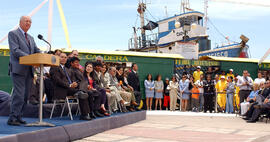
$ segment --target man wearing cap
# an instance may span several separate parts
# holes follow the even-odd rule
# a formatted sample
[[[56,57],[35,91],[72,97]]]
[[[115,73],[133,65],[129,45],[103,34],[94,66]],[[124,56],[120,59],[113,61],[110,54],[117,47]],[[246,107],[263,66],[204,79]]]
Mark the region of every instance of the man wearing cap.
[[[227,82],[225,80],[225,76],[221,76],[220,78],[222,79],[219,81],[218,82],[215,87],[216,87],[217,97],[217,102],[220,107],[222,111],[225,111],[226,101],[226,92]]]
[[[228,74],[227,72],[226,78],[227,80],[229,76],[233,77],[234,79],[235,77],[233,73],[233,69],[231,69],[230,69]]]
[[[197,80],[200,80],[200,76],[203,75],[203,71],[202,73],[201,68],[200,66],[197,66],[196,72],[195,70],[193,74],[194,80],[195,83]]]

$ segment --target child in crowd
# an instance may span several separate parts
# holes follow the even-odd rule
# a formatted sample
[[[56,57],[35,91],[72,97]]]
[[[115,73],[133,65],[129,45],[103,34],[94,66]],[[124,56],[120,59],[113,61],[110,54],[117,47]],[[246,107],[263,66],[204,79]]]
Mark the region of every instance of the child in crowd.
[[[163,105],[166,109],[167,110],[168,110],[168,106],[170,102],[169,89],[167,88],[169,84],[169,78],[167,78],[165,79],[164,88],[164,101]]]
[[[192,95],[192,104],[191,105],[192,111],[197,112],[198,112],[199,104],[199,94],[200,96],[199,84],[196,82],[193,87],[191,91]]]
[[[226,97],[226,113],[232,113],[234,112],[233,103],[233,98],[235,90],[235,84],[233,82],[233,78],[232,76],[228,76],[228,80],[226,81],[228,81],[226,89],[227,96]]]
[[[162,80],[161,80],[162,78],[160,74],[159,76],[158,74],[157,79],[155,82],[155,100],[156,98],[155,105],[155,110],[157,110],[158,103],[159,103],[160,109],[161,111],[162,109],[162,103],[161,99],[163,98],[163,93],[164,85]]]

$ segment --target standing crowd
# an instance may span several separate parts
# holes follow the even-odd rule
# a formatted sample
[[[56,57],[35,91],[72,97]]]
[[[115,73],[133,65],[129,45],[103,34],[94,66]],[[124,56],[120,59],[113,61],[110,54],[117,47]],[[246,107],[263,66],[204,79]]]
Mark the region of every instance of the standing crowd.
[[[262,112],[270,109],[270,103],[268,99],[270,93],[268,76],[259,71],[257,78],[253,80],[247,70],[244,70],[242,76],[233,73],[233,69],[230,69],[226,75],[226,71],[217,72],[217,68],[208,67],[208,69],[205,73],[201,71],[201,67],[197,65],[196,71],[190,74],[184,72],[178,80],[178,75],[173,75],[171,79],[166,78],[164,84],[161,75],[158,75],[154,81],[152,75],[148,74],[146,79],[144,82],[145,89],[147,110],[152,110],[153,97],[155,100],[154,109],[157,110],[159,105],[160,110],[164,109],[168,110],[175,111],[178,105],[181,111],[208,112],[212,113],[214,111],[226,113],[240,113],[245,116],[248,122],[255,122],[259,117],[260,113],[256,112],[256,116],[252,116],[254,109],[254,105],[258,108],[264,108]],[[162,104],[162,98],[163,100],[163,107]],[[252,106],[250,110],[250,106]]]

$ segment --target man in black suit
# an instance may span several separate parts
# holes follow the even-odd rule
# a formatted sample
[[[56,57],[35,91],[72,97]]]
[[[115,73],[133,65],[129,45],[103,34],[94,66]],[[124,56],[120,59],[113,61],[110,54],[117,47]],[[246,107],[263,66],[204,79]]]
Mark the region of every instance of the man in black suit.
[[[107,116],[111,115],[107,112],[106,107],[108,110],[108,105],[106,92],[104,84],[105,84],[101,74],[102,74],[101,72],[102,64],[99,62],[94,62],[93,64],[94,68],[93,75],[93,79],[95,82],[96,88],[100,93],[101,97],[100,95],[101,101],[100,100],[101,106],[101,112],[106,116]]]
[[[137,72],[138,72],[138,67],[136,63],[133,63],[132,65],[132,69],[131,73],[129,73],[127,80],[128,80],[128,84],[133,88],[135,97],[136,98],[136,102],[139,104],[140,104],[141,98],[140,87],[140,83],[139,76]]]
[[[80,119],[85,120],[91,120],[91,117],[88,116],[89,110],[88,98],[88,94],[83,92],[79,90],[79,86],[81,85],[83,78],[78,77],[71,71],[65,67],[65,64],[67,60],[67,56],[65,53],[61,53],[60,56],[60,66],[56,67],[52,67],[50,70],[50,75],[55,88],[54,89],[54,94],[53,99],[65,99],[66,96],[71,96],[78,95],[80,106],[81,114]]]

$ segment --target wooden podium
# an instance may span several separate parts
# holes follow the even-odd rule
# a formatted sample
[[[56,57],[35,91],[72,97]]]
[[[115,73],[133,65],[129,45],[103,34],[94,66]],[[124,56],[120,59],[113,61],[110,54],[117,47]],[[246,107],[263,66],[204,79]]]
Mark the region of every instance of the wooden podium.
[[[34,123],[30,123],[25,126],[50,126],[52,127],[56,125],[50,123],[44,122],[42,121],[43,115],[42,117],[43,108],[42,110],[43,104],[42,100],[43,94],[43,76],[44,66],[59,66],[59,57],[51,54],[37,53],[36,54],[32,54],[27,56],[20,57],[20,61],[19,59],[20,64],[34,66],[39,66],[40,68],[40,81],[39,98],[39,121]]]

